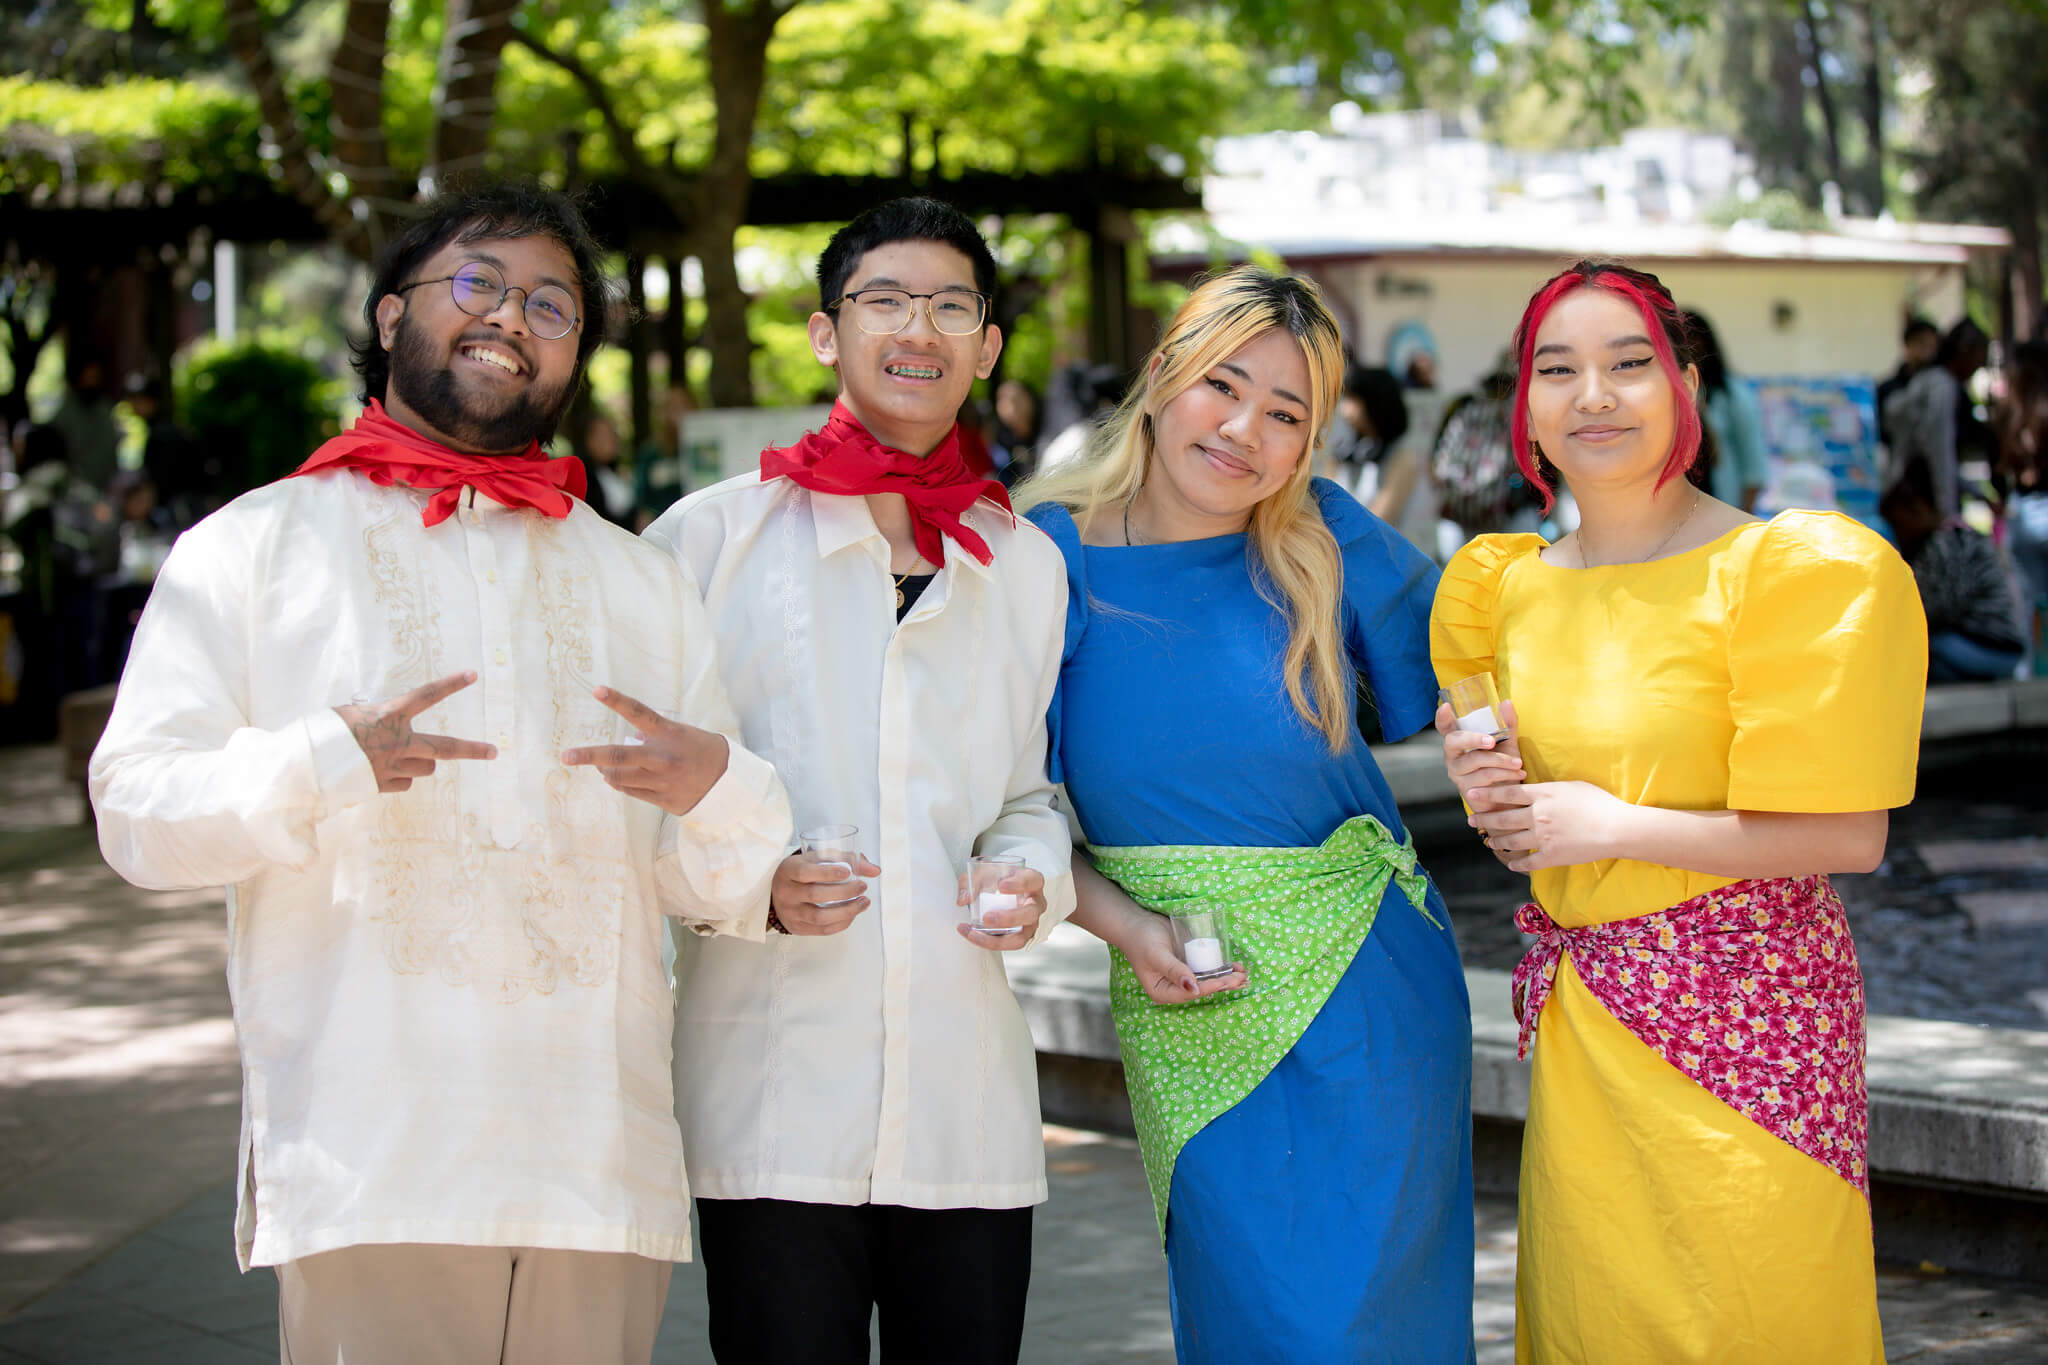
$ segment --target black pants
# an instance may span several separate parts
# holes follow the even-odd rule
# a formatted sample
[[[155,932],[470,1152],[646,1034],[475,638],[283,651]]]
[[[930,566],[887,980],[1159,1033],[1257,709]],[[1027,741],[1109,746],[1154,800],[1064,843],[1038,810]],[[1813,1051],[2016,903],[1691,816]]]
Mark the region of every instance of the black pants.
[[[1020,1352],[1031,1255],[1031,1208],[926,1210],[880,1205],[840,1206],[767,1199],[733,1200],[699,1199],[700,1249],[707,1278],[711,1348],[719,1365],[868,1365],[870,1313],[879,1305],[882,1359],[890,1365],[1015,1365]]]

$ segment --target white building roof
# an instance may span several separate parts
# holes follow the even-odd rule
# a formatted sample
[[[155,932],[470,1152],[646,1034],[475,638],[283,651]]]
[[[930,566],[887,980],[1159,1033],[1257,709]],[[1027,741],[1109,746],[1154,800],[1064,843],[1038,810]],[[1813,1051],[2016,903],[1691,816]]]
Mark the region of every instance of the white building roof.
[[[1699,224],[1548,221],[1537,215],[1499,214],[1443,219],[1412,218],[1360,221],[1377,215],[1350,216],[1347,222],[1305,220],[1300,214],[1216,213],[1210,217],[1215,230],[1227,239],[1272,250],[1288,259],[1406,255],[1495,255],[1560,257],[1612,256],[1627,259],[1710,259],[1962,266],[1974,250],[2004,248],[2010,239],[2001,229],[1929,224],[1902,225],[1914,231],[1876,234],[1781,231],[1742,222],[1726,229]]]

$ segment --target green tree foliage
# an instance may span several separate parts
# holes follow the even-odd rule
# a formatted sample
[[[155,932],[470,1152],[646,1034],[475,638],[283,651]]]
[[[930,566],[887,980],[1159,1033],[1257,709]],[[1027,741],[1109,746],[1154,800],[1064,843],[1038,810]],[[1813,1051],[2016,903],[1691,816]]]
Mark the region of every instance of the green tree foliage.
[[[115,78],[93,88],[23,76],[0,77],[0,194],[18,194],[68,185],[207,185],[227,192],[266,184],[257,111],[248,94],[223,79]]]
[[[195,348],[174,376],[177,409],[201,444],[220,453],[230,484],[238,490],[254,487],[288,474],[326,437],[332,435],[338,394],[319,366],[293,349],[256,338],[227,345],[212,343]]]
[[[1912,109],[1919,125],[1908,158],[1919,202],[1930,211],[1954,218],[1979,219],[2005,226],[2012,234],[2022,323],[2030,313],[2038,329],[2044,301],[2043,216],[2048,207],[2040,176],[2048,161],[2048,12],[2035,0],[1957,0],[1936,10],[1910,10],[1902,5],[1896,20],[1899,47],[1917,67],[1926,87]]]

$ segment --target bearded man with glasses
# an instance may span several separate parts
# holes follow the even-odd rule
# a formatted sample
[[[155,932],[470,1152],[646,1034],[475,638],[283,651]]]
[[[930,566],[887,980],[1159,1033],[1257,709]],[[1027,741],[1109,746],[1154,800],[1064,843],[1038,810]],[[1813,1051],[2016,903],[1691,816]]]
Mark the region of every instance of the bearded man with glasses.
[[[239,498],[180,537],[157,580],[90,775],[103,853],[117,872],[149,889],[227,886],[229,977],[245,1077],[236,1236],[241,1267],[277,1267],[281,1356],[295,1364],[647,1363],[674,1261],[689,1258],[687,1191],[671,1095],[664,915],[703,933],[764,936],[768,887],[791,831],[787,800],[771,766],[740,748],[700,597],[671,560],[588,508],[580,464],[543,453],[599,339],[612,289],[580,212],[560,194],[512,184],[441,202],[391,246],[366,301],[367,336],[354,348],[367,411],[288,478]]]
[[[814,356],[837,372],[839,399],[823,429],[761,457],[760,471],[694,493],[645,532],[671,552],[713,616],[727,690],[740,708],[743,740],[774,763],[788,785],[800,830],[853,825],[860,854],[789,857],[774,879],[772,931],[765,944],[693,939],[677,955],[676,1089],[705,1257],[712,1351],[723,1365],[866,1365],[877,1307],[884,1360],[955,1365],[1018,1359],[1030,1262],[1032,1206],[1047,1197],[1032,1037],[1007,983],[1000,953],[1039,942],[1073,907],[1069,835],[1047,777],[1047,714],[1066,628],[1066,577],[1051,539],[1010,513],[1004,488],[967,471],[955,419],[974,382],[991,374],[1003,338],[987,318],[995,262],[972,221],[933,199],[903,199],[877,207],[837,231],[819,261],[820,307],[808,320]],[[972,854],[1014,856],[977,928],[964,924],[960,876]]]

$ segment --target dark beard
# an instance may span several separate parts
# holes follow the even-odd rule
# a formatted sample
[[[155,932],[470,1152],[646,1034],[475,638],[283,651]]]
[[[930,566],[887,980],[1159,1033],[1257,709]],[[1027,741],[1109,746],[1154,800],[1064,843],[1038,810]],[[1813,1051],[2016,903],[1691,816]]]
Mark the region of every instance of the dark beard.
[[[450,366],[435,359],[427,339],[407,316],[401,317],[389,356],[389,385],[415,413],[453,443],[472,450],[508,453],[522,451],[534,443],[546,444],[553,437],[570,399],[573,379],[551,389],[533,386],[493,412],[480,412],[463,396]]]

